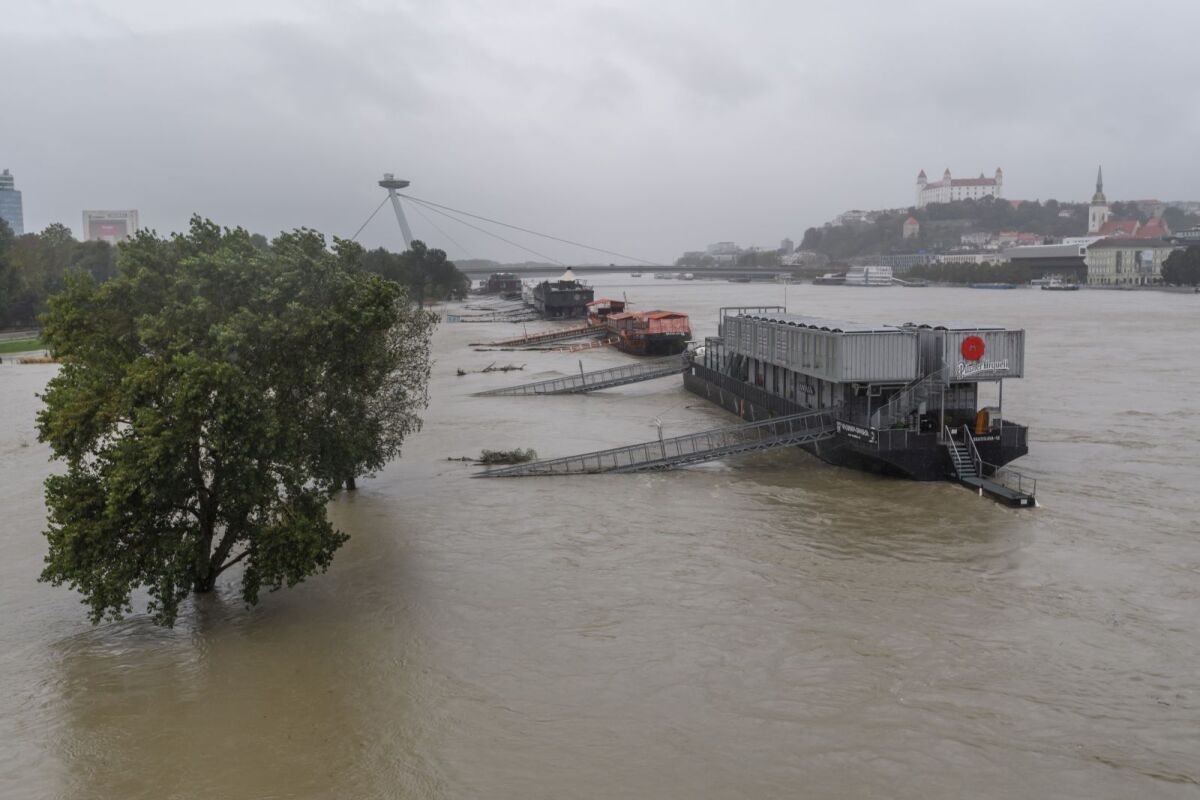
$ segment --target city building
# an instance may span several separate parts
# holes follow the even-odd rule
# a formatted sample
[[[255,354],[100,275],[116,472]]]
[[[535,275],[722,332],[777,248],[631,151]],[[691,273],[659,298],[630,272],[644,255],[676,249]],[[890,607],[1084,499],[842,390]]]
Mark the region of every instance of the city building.
[[[4,220],[16,235],[24,234],[22,196],[20,191],[15,189],[14,178],[8,169],[4,169],[0,174],[0,219]]]
[[[780,248],[781,255],[791,255],[795,249],[794,241],[789,238],[785,238],[781,241]]]
[[[922,208],[930,203],[947,203],[956,201],[988,197],[1003,198],[1003,174],[1001,169],[997,168],[993,177],[987,178],[982,172],[978,178],[956,179],[952,178],[950,170],[946,168],[941,181],[929,182],[923,169],[918,174],[917,183],[916,208]]]
[[[1164,240],[1133,238],[1103,238],[1086,247],[1087,284],[1099,286],[1137,286],[1158,284],[1162,281],[1161,265],[1177,247]]]
[[[1171,235],[1169,229],[1161,215],[1167,206],[1159,201],[1136,201],[1137,206],[1145,213],[1150,213],[1151,217],[1145,224],[1136,219],[1111,219],[1111,211],[1103,191],[1102,170],[1098,169],[1096,189],[1089,207],[1089,218],[1088,233],[1099,237],[1112,238],[1159,240]]]
[[[1004,255],[1013,266],[1029,267],[1031,278],[1043,278],[1049,276],[1057,276],[1065,280],[1078,283],[1086,281],[1087,275],[1086,257],[1087,253],[1087,244],[1066,244],[1038,245],[1014,247],[1005,250]]]
[[[929,253],[911,253],[909,254],[898,254],[876,255],[852,257],[848,262],[853,266],[869,266],[874,265],[890,267],[896,275],[906,273],[916,266],[922,266],[937,262],[937,256]]]
[[[920,223],[915,217],[909,216],[903,224],[903,238],[907,239],[917,237],[920,232]]]
[[[950,253],[938,255],[935,263],[948,264],[970,264],[974,265],[1007,263],[1008,257],[1004,254],[995,251],[987,253]]]
[[[965,246],[982,248],[988,246],[993,242],[994,234],[987,231],[981,231],[964,234],[960,236],[960,243]]]
[[[1180,231],[1170,236],[1171,240],[1179,244],[1188,245],[1200,245],[1200,224],[1191,228]]]
[[[114,244],[129,238],[139,231],[138,210],[83,210],[83,229],[85,241],[92,241],[101,240]]]

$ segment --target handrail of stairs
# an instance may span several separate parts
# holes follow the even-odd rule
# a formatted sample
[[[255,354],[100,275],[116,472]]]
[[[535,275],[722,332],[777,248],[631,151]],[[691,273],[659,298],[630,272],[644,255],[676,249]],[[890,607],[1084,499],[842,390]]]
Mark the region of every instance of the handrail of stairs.
[[[945,386],[949,372],[949,367],[944,367],[934,372],[912,381],[899,391],[886,403],[874,412],[871,417],[871,426],[878,429],[891,427],[895,422],[906,417],[919,407],[920,402],[933,396],[931,389],[936,386],[940,388]],[[918,394],[923,391],[927,393],[925,397],[918,398]]]

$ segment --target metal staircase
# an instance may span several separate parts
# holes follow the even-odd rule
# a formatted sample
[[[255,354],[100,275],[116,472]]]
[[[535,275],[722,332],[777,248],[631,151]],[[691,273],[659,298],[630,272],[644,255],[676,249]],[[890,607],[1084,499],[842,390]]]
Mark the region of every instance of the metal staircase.
[[[900,422],[906,421],[910,415],[917,411],[922,403],[926,404],[928,412],[941,407],[950,372],[948,368],[945,367],[912,382],[898,392],[885,404],[871,415],[871,426],[878,429],[890,428]]]
[[[943,428],[943,444],[948,450],[957,480],[964,486],[1013,507],[1036,507],[1036,481],[1010,468],[1001,468],[983,461],[976,446],[969,427],[964,425],[961,429],[961,441],[954,439],[955,432],[947,426]]]
[[[513,477],[588,474],[611,472],[623,473],[668,469],[742,453],[810,443],[829,438],[835,435],[835,417],[832,411],[824,410],[780,417],[612,449],[485,470],[474,477]]]
[[[524,396],[584,393],[677,374],[685,369],[685,363],[679,356],[642,362],[568,376],[479,392],[473,396]]]

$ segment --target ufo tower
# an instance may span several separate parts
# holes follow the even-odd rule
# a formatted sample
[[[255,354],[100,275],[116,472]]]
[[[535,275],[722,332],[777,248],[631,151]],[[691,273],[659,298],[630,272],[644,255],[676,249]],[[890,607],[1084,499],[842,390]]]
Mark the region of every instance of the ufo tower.
[[[388,190],[388,197],[391,201],[395,214],[403,236],[406,246],[411,248],[412,234],[403,211],[397,191],[411,185],[408,180],[396,179],[392,173],[385,173],[383,179],[379,181],[378,185]]]

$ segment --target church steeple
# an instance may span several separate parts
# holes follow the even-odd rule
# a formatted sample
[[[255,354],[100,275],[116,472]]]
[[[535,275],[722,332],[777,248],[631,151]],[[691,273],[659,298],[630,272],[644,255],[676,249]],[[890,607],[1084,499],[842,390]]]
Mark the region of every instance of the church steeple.
[[[1089,209],[1089,215],[1088,234],[1099,234],[1110,217],[1110,211],[1103,191],[1102,168],[1098,168],[1096,187]]]

